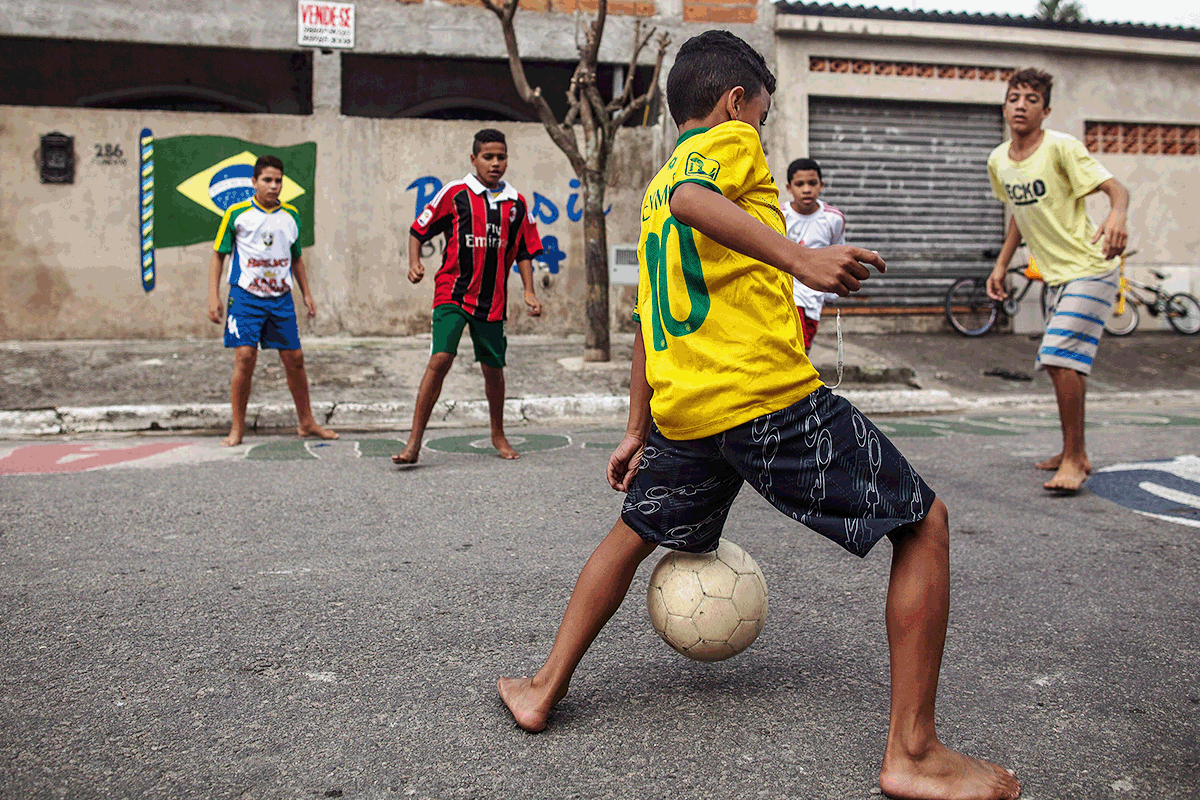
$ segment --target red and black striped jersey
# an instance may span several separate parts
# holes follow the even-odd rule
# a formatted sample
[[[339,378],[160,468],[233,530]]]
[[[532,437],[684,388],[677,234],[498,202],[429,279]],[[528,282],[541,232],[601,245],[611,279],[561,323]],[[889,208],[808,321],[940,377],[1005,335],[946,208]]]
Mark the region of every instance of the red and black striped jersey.
[[[514,262],[532,259],[542,253],[540,237],[525,200],[510,184],[504,183],[498,191],[489,190],[475,175],[468,175],[464,179],[446,184],[422,211],[411,227],[411,233],[423,243],[442,233],[447,237],[444,260],[435,277],[434,307],[451,302],[472,316],[488,322],[506,319],[507,278]]]

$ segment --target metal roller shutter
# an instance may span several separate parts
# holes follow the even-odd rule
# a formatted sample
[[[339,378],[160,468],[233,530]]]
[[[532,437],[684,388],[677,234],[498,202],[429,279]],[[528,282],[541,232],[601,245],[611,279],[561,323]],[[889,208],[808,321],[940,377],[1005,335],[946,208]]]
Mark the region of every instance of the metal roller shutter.
[[[814,97],[809,99],[809,146],[811,157],[820,162],[827,187],[822,197],[846,214],[849,243],[879,251],[889,264],[886,276],[873,276],[856,296],[839,301],[841,308],[861,306],[907,310],[940,305],[953,278],[987,273],[1004,239],[1004,208],[992,196],[986,169],[987,154],[1003,139],[1003,120],[998,106],[990,106]]]

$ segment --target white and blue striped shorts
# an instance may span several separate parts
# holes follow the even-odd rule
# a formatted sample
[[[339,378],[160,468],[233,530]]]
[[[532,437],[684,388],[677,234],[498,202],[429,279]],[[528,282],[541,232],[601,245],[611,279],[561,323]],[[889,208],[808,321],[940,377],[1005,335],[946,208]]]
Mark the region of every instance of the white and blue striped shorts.
[[[1048,319],[1037,357],[1036,368],[1042,369],[1048,366],[1069,368],[1085,375],[1090,374],[1105,323],[1110,315],[1119,286],[1118,268],[1114,268],[1108,273],[1076,279],[1052,288],[1047,307]]]

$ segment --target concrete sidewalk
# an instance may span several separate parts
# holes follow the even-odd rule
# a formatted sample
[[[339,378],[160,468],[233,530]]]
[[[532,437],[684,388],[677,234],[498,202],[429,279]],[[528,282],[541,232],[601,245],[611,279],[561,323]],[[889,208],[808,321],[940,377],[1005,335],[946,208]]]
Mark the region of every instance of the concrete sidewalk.
[[[0,436],[31,436],[112,431],[221,430],[229,426],[228,386],[233,359],[217,339],[150,341],[41,341],[0,343]],[[843,383],[838,392],[872,414],[928,413],[997,406],[1053,405],[1053,390],[1045,374],[1033,372],[1037,339],[1000,333],[973,339],[951,334],[845,334]],[[393,338],[309,338],[303,342],[314,408],[319,420],[341,429],[408,428],[416,392],[428,358],[429,336]],[[514,336],[509,339],[506,416],[512,423],[578,419],[622,420],[626,412],[632,335],[614,335],[611,363],[583,364],[582,337]],[[1200,405],[1200,337],[1140,332],[1124,339],[1106,338],[1089,385],[1089,400]],[[487,424],[482,376],[466,349],[447,378],[432,424],[466,425]],[[296,423],[281,364],[273,352],[261,352],[248,414],[252,430],[288,429]],[[836,382],[837,350],[833,324],[826,324],[813,345],[812,360],[828,383]]]

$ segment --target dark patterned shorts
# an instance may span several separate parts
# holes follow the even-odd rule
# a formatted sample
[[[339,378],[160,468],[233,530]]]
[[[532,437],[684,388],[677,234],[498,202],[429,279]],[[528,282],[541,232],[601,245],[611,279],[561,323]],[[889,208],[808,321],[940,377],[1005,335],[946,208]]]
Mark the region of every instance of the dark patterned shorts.
[[[715,551],[729,510],[745,480],[777,509],[857,555],[865,556],[878,540],[894,530],[925,519],[936,496],[896,448],[868,419],[847,401],[823,387],[795,404],[713,436],[692,440],[668,440],[653,426],[639,468],[622,508],[621,519],[648,542],[687,552]]]

